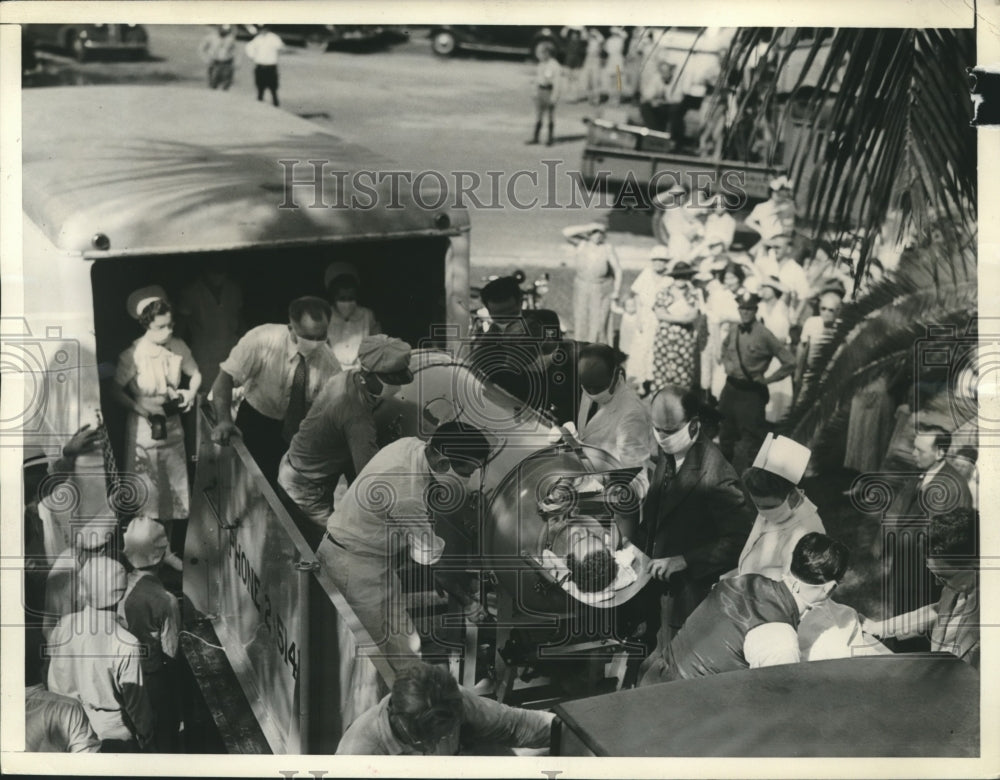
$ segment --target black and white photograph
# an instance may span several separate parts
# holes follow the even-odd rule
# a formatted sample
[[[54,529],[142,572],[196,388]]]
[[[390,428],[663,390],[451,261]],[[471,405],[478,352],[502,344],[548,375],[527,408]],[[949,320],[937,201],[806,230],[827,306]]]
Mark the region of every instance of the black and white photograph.
[[[996,662],[999,539],[993,485],[1000,343],[997,199],[1000,2],[705,3],[554,3],[3,3],[0,479],[2,483],[2,751],[4,770],[28,774],[502,777],[970,777],[1000,773]]]

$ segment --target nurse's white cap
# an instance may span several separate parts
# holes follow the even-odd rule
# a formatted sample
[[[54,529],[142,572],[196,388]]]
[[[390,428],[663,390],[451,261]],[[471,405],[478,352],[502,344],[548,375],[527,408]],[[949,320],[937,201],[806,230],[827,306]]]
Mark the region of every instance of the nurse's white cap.
[[[797,485],[804,474],[811,455],[811,450],[803,445],[789,438],[782,436],[775,437],[772,433],[768,433],[753,463],[753,467],[761,469],[777,475]]]

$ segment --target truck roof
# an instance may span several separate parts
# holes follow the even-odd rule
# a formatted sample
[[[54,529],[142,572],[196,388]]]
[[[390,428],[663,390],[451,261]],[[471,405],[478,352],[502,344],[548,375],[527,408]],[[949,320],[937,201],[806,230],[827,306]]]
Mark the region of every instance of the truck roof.
[[[401,169],[384,156],[332,134],[312,122],[244,96],[211,90],[170,86],[91,86],[30,89],[23,92],[23,211],[59,249],[92,257],[218,250],[265,245],[281,246],[422,235],[454,235],[468,230],[468,214],[463,208],[424,208],[440,201],[437,177],[424,178],[418,203],[405,180],[392,193],[389,180],[376,181],[378,172]],[[309,181],[322,163],[325,173],[321,205],[314,207],[316,189],[298,183],[286,197],[285,168],[277,160],[296,160],[294,178]],[[95,234],[105,234],[111,243],[107,251],[96,248]],[[300,208],[278,208],[284,203],[297,203]]]

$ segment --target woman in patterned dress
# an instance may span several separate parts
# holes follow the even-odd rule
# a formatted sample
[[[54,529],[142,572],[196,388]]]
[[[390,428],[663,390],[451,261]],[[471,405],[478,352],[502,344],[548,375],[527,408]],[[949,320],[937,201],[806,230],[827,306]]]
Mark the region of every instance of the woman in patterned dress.
[[[698,294],[691,281],[696,271],[689,263],[682,261],[673,261],[667,273],[674,279],[673,284],[658,293],[654,311],[659,323],[655,339],[653,361],[654,388],[658,389],[668,385],[675,385],[687,389],[691,389],[696,378],[696,361],[699,357],[697,353],[695,324],[699,314]]]

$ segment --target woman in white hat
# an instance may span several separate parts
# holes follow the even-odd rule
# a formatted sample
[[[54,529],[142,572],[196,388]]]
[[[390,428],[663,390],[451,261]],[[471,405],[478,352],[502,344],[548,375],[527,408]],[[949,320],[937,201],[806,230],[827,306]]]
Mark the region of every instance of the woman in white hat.
[[[610,343],[609,329],[611,301],[619,298],[622,276],[621,265],[613,246],[607,241],[607,225],[602,220],[581,225],[567,227],[562,231],[564,236],[575,248],[575,268],[573,298],[573,331],[575,340],[593,343]]]
[[[770,183],[770,198],[754,207],[744,221],[745,226],[758,233],[761,238],[761,246],[770,239],[782,233],[792,233],[795,228],[796,215],[792,183],[786,175],[774,178]]]
[[[758,294],[761,300],[758,306],[758,318],[779,341],[788,345],[790,330],[789,310],[785,299],[786,287],[777,276],[770,276],[758,282]],[[766,419],[770,422],[779,422],[791,407],[793,388],[791,376],[769,385],[769,400],[765,410]],[[780,367],[780,361],[774,358],[769,369],[769,373]]]
[[[343,370],[358,367],[358,352],[361,342],[365,337],[381,333],[380,327],[372,310],[358,303],[360,284],[357,272],[353,266],[345,262],[335,262],[328,266],[324,275],[324,284],[332,310],[328,332],[328,342]]]
[[[134,291],[128,298],[128,310],[145,331],[120,355],[111,392],[114,399],[128,410],[124,471],[140,479],[147,491],[144,514],[164,524],[169,538],[173,519],[187,519],[189,512],[189,490],[183,429],[180,415],[192,408],[202,381],[200,372],[190,350],[184,341],[173,336],[173,312],[163,288],[155,285]],[[164,561],[179,571],[183,567],[177,553],[169,552]],[[188,377],[188,388],[181,387],[183,377]]]
[[[697,361],[695,324],[701,311],[698,293],[691,283],[696,272],[693,266],[684,261],[673,260],[666,273],[674,280],[672,285],[661,290],[657,298],[654,312],[659,322],[654,344],[653,364],[654,390],[670,384],[692,390],[696,377]]]
[[[816,507],[797,486],[805,472],[812,452],[808,448],[784,436],[776,437],[769,432],[752,465],[743,473],[742,480],[758,512],[755,523],[740,555],[738,569],[734,574],[760,574],[779,581],[788,570],[796,543],[809,532],[826,533]]]

